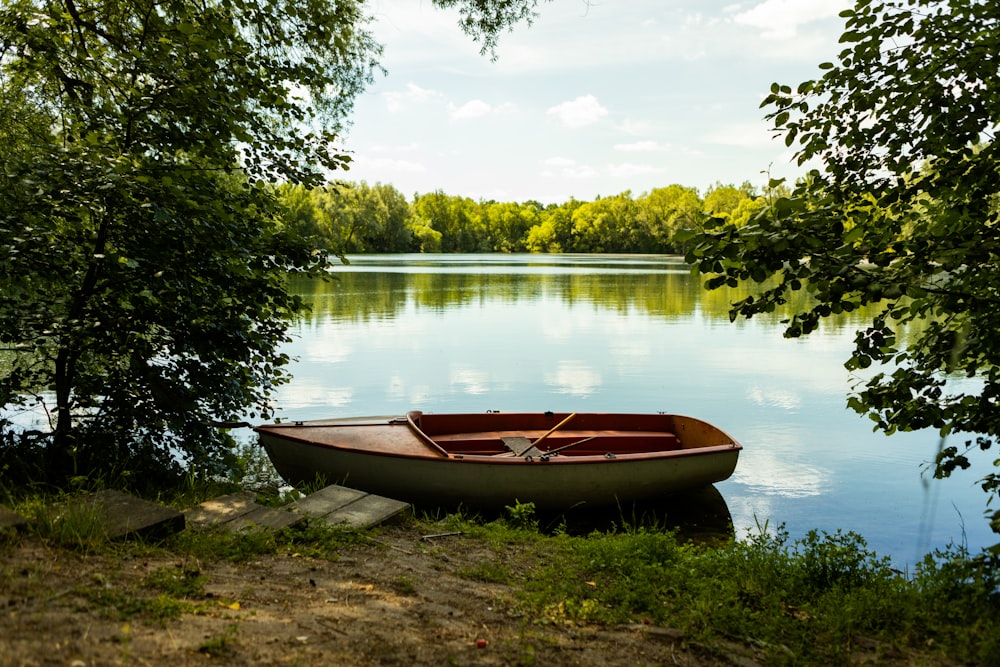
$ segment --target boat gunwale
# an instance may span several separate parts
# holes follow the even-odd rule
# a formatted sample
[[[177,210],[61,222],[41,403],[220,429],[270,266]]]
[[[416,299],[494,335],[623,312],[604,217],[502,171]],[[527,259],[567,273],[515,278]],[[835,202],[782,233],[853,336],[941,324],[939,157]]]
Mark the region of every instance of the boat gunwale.
[[[634,462],[642,462],[718,454],[743,450],[742,445],[722,430],[703,420],[689,417],[710,427],[730,440],[725,444],[667,450],[619,453],[609,457],[607,453],[579,455],[562,455],[554,453],[550,456],[543,450],[539,456],[505,456],[506,452],[486,454],[468,454],[449,452],[420,429],[415,419],[423,413],[411,410],[406,416],[377,417],[337,420],[322,420],[263,425],[253,429],[260,434],[265,432],[269,437],[320,449],[332,450],[364,456],[373,456],[396,459],[432,461],[449,461],[475,464],[518,465],[545,464],[564,465],[586,465]],[[390,428],[404,426],[428,449],[426,454],[396,452],[384,450],[357,448],[322,442],[279,432],[287,428]],[[682,415],[669,415],[676,418]]]

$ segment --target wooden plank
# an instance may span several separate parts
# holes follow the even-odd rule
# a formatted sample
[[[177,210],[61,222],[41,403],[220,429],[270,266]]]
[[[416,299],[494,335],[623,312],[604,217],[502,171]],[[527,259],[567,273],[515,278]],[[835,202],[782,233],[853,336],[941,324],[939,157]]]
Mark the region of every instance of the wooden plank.
[[[533,446],[532,441],[525,437],[519,436],[510,436],[508,437],[503,437],[502,440],[506,446],[518,456],[528,457],[529,456],[540,456],[544,453]]]
[[[345,523],[353,528],[367,528],[382,524],[403,514],[409,507],[409,503],[369,494],[345,506],[318,519],[331,524]]]
[[[409,507],[408,503],[383,497],[336,485],[331,485],[293,503],[291,507],[315,520],[333,524],[346,523],[355,528],[366,528],[381,524],[399,515]]]
[[[278,530],[298,524],[307,519],[304,515],[293,512],[283,508],[273,508],[257,505],[254,509],[226,523],[225,526],[235,531],[256,528],[262,528],[268,530]]]
[[[204,502],[189,510],[185,514],[187,523],[193,527],[207,527],[232,521],[260,507],[255,501],[256,495],[250,492],[240,492],[218,497]]]
[[[23,530],[27,525],[27,520],[5,507],[0,506],[0,534],[7,530],[16,531]]]
[[[331,485],[294,502],[289,507],[294,511],[298,511],[309,516],[318,517],[327,515],[367,495],[365,492],[336,485]]]
[[[96,510],[98,519],[101,523],[105,533],[109,539],[121,539],[131,537],[158,539],[185,529],[185,518],[182,512],[114,490],[106,490],[90,495],[88,500]]]

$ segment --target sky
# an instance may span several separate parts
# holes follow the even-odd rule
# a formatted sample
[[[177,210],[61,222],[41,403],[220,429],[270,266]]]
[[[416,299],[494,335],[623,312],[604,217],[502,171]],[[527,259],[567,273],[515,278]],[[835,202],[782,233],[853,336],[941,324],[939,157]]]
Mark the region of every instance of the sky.
[[[407,196],[438,191],[479,200],[560,203],[572,198],[587,201],[628,191],[636,196],[673,183],[696,188],[702,194],[715,183],[765,185],[769,177],[795,177],[800,171],[782,140],[772,138],[760,104],[774,82],[791,85],[820,76],[819,63],[836,59],[843,22],[838,13],[853,3],[846,0],[554,0],[540,5],[533,25],[521,24],[501,36],[495,62],[457,26],[458,12],[439,10],[428,0],[368,0],[376,39],[385,46],[381,62],[386,70],[357,100],[342,146],[354,157],[351,169],[334,176],[348,181],[390,184]]]

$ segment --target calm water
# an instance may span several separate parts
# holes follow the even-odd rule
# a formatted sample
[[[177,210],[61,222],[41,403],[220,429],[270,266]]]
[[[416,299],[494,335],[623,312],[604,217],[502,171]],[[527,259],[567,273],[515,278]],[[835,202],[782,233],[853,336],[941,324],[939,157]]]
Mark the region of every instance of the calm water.
[[[295,358],[294,379],[278,396],[278,417],[290,419],[428,411],[665,411],[702,417],[734,435],[745,447],[734,477],[716,486],[729,509],[738,538],[766,522],[772,527],[784,523],[794,538],[812,528],[853,530],[863,535],[872,548],[903,566],[950,542],[966,543],[974,550],[997,541],[982,518],[986,496],[977,486],[975,470],[938,482],[921,473],[940,445],[934,433],[904,434],[889,438],[871,432],[870,422],[845,408],[845,396],[853,380],[843,367],[862,316],[840,320],[804,340],[784,340],[779,322],[782,316],[729,324],[727,305],[739,292],[706,293],[677,258],[658,256],[583,256],[399,255],[352,257],[333,283],[301,281],[294,286],[314,303],[313,315],[296,327],[288,352]]]

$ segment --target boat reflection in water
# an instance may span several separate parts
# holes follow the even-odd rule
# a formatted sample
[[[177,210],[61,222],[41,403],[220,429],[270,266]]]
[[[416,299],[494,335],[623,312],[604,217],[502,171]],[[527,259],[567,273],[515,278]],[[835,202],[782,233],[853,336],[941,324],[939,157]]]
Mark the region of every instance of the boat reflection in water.
[[[632,503],[618,507],[588,508],[576,507],[557,514],[543,513],[538,514],[539,526],[545,532],[560,530],[572,535],[585,535],[596,531],[607,533],[630,531],[640,528],[677,531],[678,539],[700,543],[711,543],[733,539],[735,535],[731,514],[727,502],[721,493],[713,484],[702,488],[653,500]]]

